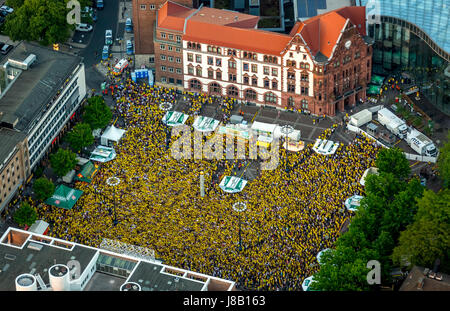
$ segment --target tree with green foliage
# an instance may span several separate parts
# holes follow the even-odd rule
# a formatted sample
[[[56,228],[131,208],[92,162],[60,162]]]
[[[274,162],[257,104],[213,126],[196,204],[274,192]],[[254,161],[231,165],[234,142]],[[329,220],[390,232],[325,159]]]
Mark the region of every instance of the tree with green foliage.
[[[14,41],[24,40],[29,41],[36,41],[43,45],[65,42],[69,38],[71,31],[75,26],[67,23],[66,17],[69,11],[66,7],[68,0],[24,0],[23,3],[19,0],[15,0],[11,2],[14,9],[13,14],[6,19],[5,28],[5,33]]]
[[[431,190],[426,190],[422,198],[418,199],[418,210],[413,223],[407,227],[407,229],[401,232],[398,245],[394,250],[392,256],[393,262],[402,266],[406,264],[428,267],[433,267],[435,259],[439,258],[441,262],[441,269],[449,273],[450,271],[450,189],[442,189],[439,193],[435,193]]]
[[[437,164],[438,171],[444,187],[449,188],[450,186],[450,130],[447,135],[447,141],[441,149],[438,157]]]
[[[401,149],[396,147],[394,148],[383,148],[378,152],[376,162],[375,160],[376,166],[380,172],[393,173],[397,178],[404,179],[409,175],[411,171],[409,163]]]
[[[16,223],[21,226],[26,226],[24,225],[31,226],[37,219],[37,212],[35,208],[31,206],[28,202],[23,202],[19,208],[18,208],[14,214],[13,218]]]
[[[71,147],[74,152],[78,152],[82,151],[82,148],[86,147],[94,143],[94,139],[90,125],[86,123],[80,123],[76,125],[75,125],[73,129],[67,134],[67,140],[70,144]]]
[[[37,199],[40,200],[44,201],[52,196],[55,190],[55,186],[54,185],[51,181],[44,177],[43,177],[36,179],[33,185],[33,190],[35,194]]]
[[[71,151],[67,149],[62,149],[60,148],[57,153],[53,154],[50,155],[50,158],[51,166],[57,175],[61,177],[64,176],[76,166],[77,162],[76,158],[76,154]]]
[[[93,96],[88,99],[88,104],[84,108],[83,116],[83,120],[90,125],[92,129],[102,129],[110,123],[112,119],[112,114],[111,110],[105,102],[102,96]]]
[[[378,156],[376,163],[380,174],[371,174],[366,178],[365,187],[365,194],[347,232],[338,239],[334,251],[323,254],[320,269],[314,276],[315,281],[311,288],[321,290],[367,290],[375,288],[367,283],[367,275],[370,270],[366,265],[371,260],[377,260],[380,264],[382,282],[390,282],[390,271],[393,266],[391,256],[400,234],[414,219],[417,208],[417,199],[422,196],[423,189],[418,178],[412,178],[406,183],[405,179],[410,171],[409,164],[403,154],[398,150],[383,149]]]

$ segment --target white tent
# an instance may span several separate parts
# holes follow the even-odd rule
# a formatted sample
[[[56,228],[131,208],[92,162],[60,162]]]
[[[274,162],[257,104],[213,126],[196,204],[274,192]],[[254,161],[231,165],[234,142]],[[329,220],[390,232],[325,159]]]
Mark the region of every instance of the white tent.
[[[215,131],[215,130],[220,123],[220,121],[209,117],[201,116],[197,116],[193,124],[193,126],[197,131],[204,132],[210,132]]]
[[[258,134],[260,134],[268,136],[272,136],[277,126],[277,124],[272,124],[255,121],[250,128]]]
[[[101,144],[107,146],[108,146],[110,141],[117,142],[121,139],[123,135],[126,131],[122,129],[117,128],[113,125],[112,125],[108,127],[102,135],[101,138]]]

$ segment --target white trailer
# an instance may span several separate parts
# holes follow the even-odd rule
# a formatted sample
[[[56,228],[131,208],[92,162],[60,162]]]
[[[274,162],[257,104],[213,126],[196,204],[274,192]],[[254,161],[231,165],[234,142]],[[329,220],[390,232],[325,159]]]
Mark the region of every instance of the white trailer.
[[[365,109],[355,114],[350,117],[350,123],[355,126],[358,127],[360,127],[369,122],[372,120],[372,112],[367,109]]]
[[[395,135],[402,139],[406,138],[406,136],[408,128],[405,122],[389,110],[387,108],[383,108],[378,111],[378,122],[385,126],[385,127]]]
[[[438,152],[436,147],[432,141],[431,139],[430,139],[422,133],[417,130],[413,128],[412,128],[408,131],[406,140],[410,147],[414,150],[419,154],[424,156],[435,157],[437,156]]]

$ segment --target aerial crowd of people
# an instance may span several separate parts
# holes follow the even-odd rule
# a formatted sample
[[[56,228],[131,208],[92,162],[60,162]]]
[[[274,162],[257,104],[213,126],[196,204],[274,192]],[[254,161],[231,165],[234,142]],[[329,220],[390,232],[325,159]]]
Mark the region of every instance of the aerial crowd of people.
[[[153,249],[157,258],[165,264],[235,281],[238,289],[261,290],[301,290],[302,281],[318,270],[317,253],[325,248],[332,248],[343,225],[353,215],[343,207],[345,199],[355,194],[365,194],[359,181],[365,170],[373,165],[379,147],[372,140],[359,135],[348,145],[341,144],[334,155],[326,156],[315,153],[310,143],[301,151],[287,153],[287,171],[285,167],[286,156],[282,147],[278,166],[272,170],[262,170],[260,176],[248,182],[241,192],[233,194],[225,192],[219,186],[222,177],[233,174],[235,160],[175,159],[167,147],[166,125],[160,121],[166,112],[160,109],[160,103],[169,102],[174,106],[179,99],[188,103],[190,117],[186,124],[191,125],[195,114],[201,114],[202,106],[213,101],[219,106],[222,121],[229,117],[235,101],[229,98],[212,99],[206,95],[186,92],[179,94],[173,89],[135,83],[128,79],[114,92],[115,112],[124,121],[126,134],[115,147],[117,158],[104,164],[91,183],[77,182],[76,187],[84,193],[71,211],[47,205],[39,209],[40,216],[51,224],[50,235],[80,243],[98,247],[104,238]],[[205,197],[200,197],[199,178],[201,170],[205,174]],[[238,214],[232,207],[237,202],[245,202],[246,210]],[[112,176],[119,177],[120,183],[113,188],[105,181]],[[330,136],[330,129],[321,134],[322,139]],[[170,137],[172,143],[178,137]],[[119,222],[114,225],[115,217]]]

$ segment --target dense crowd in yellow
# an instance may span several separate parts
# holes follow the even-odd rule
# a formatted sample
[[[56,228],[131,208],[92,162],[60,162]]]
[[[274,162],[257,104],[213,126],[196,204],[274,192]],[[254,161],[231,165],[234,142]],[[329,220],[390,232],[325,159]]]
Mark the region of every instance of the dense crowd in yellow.
[[[354,194],[363,194],[363,187],[358,183],[366,168],[373,166],[378,147],[366,137],[358,137],[348,145],[341,145],[335,155],[325,156],[314,153],[310,144],[301,152],[288,154],[289,173],[284,170],[284,154],[281,148],[280,163],[275,170],[262,171],[261,176],[248,183],[242,192],[235,194],[225,193],[219,186],[220,176],[232,174],[233,161],[215,160],[174,159],[166,148],[165,126],[161,121],[165,112],[158,107],[161,102],[175,102],[175,90],[135,84],[128,80],[116,95],[117,111],[125,120],[127,133],[116,147],[117,158],[103,165],[91,184],[79,183],[75,186],[85,192],[71,211],[46,205],[39,211],[42,217],[52,223],[50,235],[88,245],[99,246],[104,237],[154,249],[157,257],[166,264],[236,281],[239,288],[259,290],[300,290],[303,279],[318,271],[316,256],[319,251],[333,246],[343,224],[351,215],[344,207],[344,200]],[[241,214],[243,250],[238,250],[239,215],[231,208],[236,201],[246,201],[247,209]],[[117,175],[121,181],[115,190],[117,206],[116,213],[119,223],[113,226],[113,188],[106,183],[106,178]],[[192,108],[201,105],[207,96],[198,94],[182,93],[186,98],[192,101]],[[201,170],[205,173],[206,196],[201,198],[199,188],[199,175]],[[224,114],[234,101],[226,98],[223,105]],[[331,131],[327,129],[321,137],[328,137]],[[192,124],[192,115],[187,124]]]

